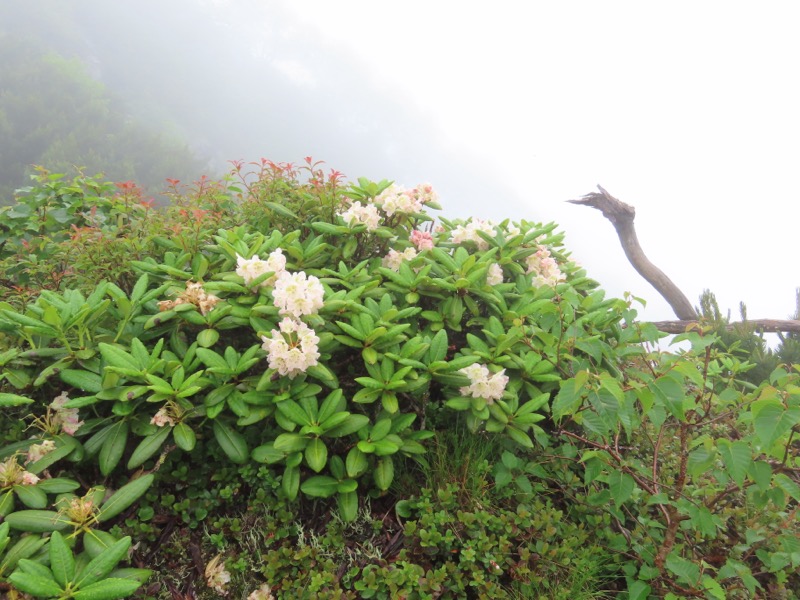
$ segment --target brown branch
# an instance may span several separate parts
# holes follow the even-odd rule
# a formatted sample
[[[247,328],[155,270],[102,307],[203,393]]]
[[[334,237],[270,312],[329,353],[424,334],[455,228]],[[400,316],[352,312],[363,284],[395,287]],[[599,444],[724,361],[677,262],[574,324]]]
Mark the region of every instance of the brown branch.
[[[763,319],[758,319],[726,324],[726,330],[734,330],[738,328],[746,328],[753,331],[767,333],[777,333],[781,332],[792,333],[800,333],[800,320],[785,320]],[[699,324],[697,320],[678,320],[674,321],[665,321],[651,322],[660,331],[671,334],[678,334],[686,332],[689,327]]]
[[[695,320],[698,315],[687,298],[673,282],[645,256],[638,241],[633,222],[635,217],[635,208],[620,201],[612,196],[598,184],[599,193],[591,193],[584,196],[579,200],[568,200],[570,203],[589,206],[600,210],[606,218],[610,220],[618,235],[626,256],[631,264],[642,277],[650,283],[669,304],[679,319],[684,320]]]

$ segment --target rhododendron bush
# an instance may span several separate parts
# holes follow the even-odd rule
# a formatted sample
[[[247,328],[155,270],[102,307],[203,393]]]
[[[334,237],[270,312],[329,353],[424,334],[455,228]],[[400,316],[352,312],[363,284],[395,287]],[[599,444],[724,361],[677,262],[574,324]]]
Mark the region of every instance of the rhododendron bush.
[[[135,276],[125,290],[113,281],[77,281],[76,289],[43,291],[33,302],[10,299],[1,305],[3,405],[30,417],[38,432],[22,434],[0,454],[0,508],[19,549],[0,574],[26,591],[23,574],[44,577],[30,561],[46,542],[58,564],[66,553],[59,535],[49,540],[21,533],[63,532],[81,540],[73,549],[96,561],[106,548],[128,546],[99,527],[140,500],[170,455],[190,465],[213,443],[233,465],[265,464],[281,482],[275,493],[286,503],[319,498],[345,521],[353,521],[369,500],[391,497],[394,483],[426,467],[430,441],[440,432],[463,424],[474,436],[492,436],[506,456],[494,469],[497,487],[543,492],[574,508],[582,527],[594,527],[613,555],[619,586],[633,598],[689,592],[716,598],[727,590],[786,589],[792,568],[799,566],[796,513],[798,500],[796,432],[800,408],[789,368],[755,391],[737,384],[738,360],[713,353],[703,330],[685,334],[693,349],[677,354],[660,353],[648,345],[660,339],[653,327],[637,324],[630,300],[609,299],[565,251],[555,225],[524,221],[452,220],[432,214],[440,205],[430,183],[410,188],[364,180],[346,187],[337,171],[326,175],[308,160],[305,180],[294,166],[263,162],[255,176],[236,163],[231,180],[174,197],[162,220],[148,222],[150,254],[132,258],[129,265]],[[113,489],[90,488],[80,497],[69,471],[82,464]],[[205,573],[212,587],[223,594],[230,578],[218,556]],[[519,555],[493,559],[499,577],[522,577]],[[114,574],[106,573],[124,593],[144,578],[143,572]],[[719,547],[727,526],[744,545]],[[750,508],[773,515],[737,521]]]

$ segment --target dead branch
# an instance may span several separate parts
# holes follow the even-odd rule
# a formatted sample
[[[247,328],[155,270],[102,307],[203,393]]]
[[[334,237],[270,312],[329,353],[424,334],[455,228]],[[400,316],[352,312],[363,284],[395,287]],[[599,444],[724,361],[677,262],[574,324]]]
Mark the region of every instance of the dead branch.
[[[726,330],[734,330],[738,328],[745,328],[751,331],[763,333],[800,333],[800,320],[787,320],[757,319],[740,322],[730,323],[726,325]],[[698,324],[698,320],[679,320],[675,321],[667,321],[651,322],[660,331],[671,334],[678,334],[686,332],[689,327]]]
[[[651,284],[668,303],[675,313],[677,317],[683,321],[695,321],[698,316],[688,299],[674,283],[657,267],[645,256],[638,241],[633,222],[635,217],[635,209],[613,197],[598,184],[599,193],[590,193],[577,200],[567,200],[571,203],[589,206],[600,210],[606,218],[610,220],[617,233],[626,256],[631,264],[641,276]]]

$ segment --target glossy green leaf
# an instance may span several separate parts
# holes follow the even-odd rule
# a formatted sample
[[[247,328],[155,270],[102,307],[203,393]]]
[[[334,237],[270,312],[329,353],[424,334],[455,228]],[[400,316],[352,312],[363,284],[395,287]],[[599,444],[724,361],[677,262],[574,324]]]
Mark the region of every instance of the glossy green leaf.
[[[174,426],[172,431],[174,440],[177,446],[183,450],[189,452],[193,450],[196,444],[196,435],[193,429],[189,425],[184,422],[180,422]]]
[[[67,583],[72,581],[75,574],[75,560],[73,556],[72,551],[67,545],[60,533],[55,531],[50,535],[49,548],[50,568],[56,581],[62,588],[66,587]]]
[[[21,510],[11,513],[5,517],[5,522],[9,524],[11,528],[18,530],[39,533],[56,531],[65,529],[72,524],[66,516],[54,511],[38,510]]]
[[[127,554],[131,544],[131,540],[130,536],[126,536],[115,543],[104,552],[93,558],[76,576],[74,580],[77,588],[85,590],[94,583],[99,581],[105,578]]]
[[[43,509],[48,505],[46,493],[36,486],[26,485],[15,485],[14,489],[19,500],[26,506],[33,509]]]
[[[24,405],[29,404],[34,401],[29,398],[15,394],[7,393],[0,393],[0,407],[11,407]]]
[[[127,464],[127,469],[133,469],[142,465],[155,454],[159,452],[171,432],[172,428],[168,426],[158,427],[156,432],[151,435],[144,437],[132,453]]]
[[[147,491],[154,479],[154,475],[150,473],[134,479],[120,488],[101,505],[97,517],[98,521],[107,521],[119,514],[130,506]]]
[[[50,598],[62,596],[62,588],[57,584],[55,580],[40,576],[16,571],[8,577],[9,581],[14,585],[17,590],[30,594],[36,597],[41,597]]]
[[[100,470],[103,475],[108,475],[112,472],[119,462],[124,452],[127,442],[129,431],[129,426],[127,420],[121,420],[111,426],[108,434],[105,438],[101,447],[99,457],[99,462]]]
[[[215,438],[222,449],[231,461],[237,464],[244,464],[249,458],[249,450],[246,442],[243,436],[237,431],[219,421],[213,421],[213,429]]]
[[[337,493],[338,482],[333,477],[316,475],[311,477],[304,481],[300,487],[301,491],[308,496],[327,498],[332,496]]]
[[[314,438],[310,440],[305,449],[305,456],[306,462],[311,469],[318,473],[324,468],[327,462],[328,452],[326,445],[320,438]]]

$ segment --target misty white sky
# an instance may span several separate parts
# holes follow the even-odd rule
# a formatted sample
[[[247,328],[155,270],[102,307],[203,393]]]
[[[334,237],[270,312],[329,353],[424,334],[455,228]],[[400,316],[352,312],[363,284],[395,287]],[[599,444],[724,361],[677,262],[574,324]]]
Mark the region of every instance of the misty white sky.
[[[695,305],[704,287],[716,292],[722,308],[737,314],[740,299],[748,304],[748,317],[786,318],[794,309],[794,291],[800,284],[797,265],[800,206],[796,176],[800,162],[800,84],[798,77],[800,7],[792,3],[678,2],[659,4],[636,2],[463,2],[408,0],[401,3],[309,0],[282,4],[296,19],[297,31],[283,31],[288,36],[300,33],[347,50],[350,61],[336,68],[359,71],[385,94],[412,107],[429,129],[430,140],[442,141],[453,156],[471,156],[477,169],[510,185],[513,197],[486,197],[479,205],[480,216],[526,218],[560,223],[575,258],[615,296],[627,290],[647,299],[646,319],[674,318],[669,308],[626,262],[612,227],[599,212],[563,202],[593,191],[598,183],[618,198],[636,207],[638,234],[647,255],[680,286]],[[299,56],[274,63],[301,86],[314,86],[314,63]],[[425,177],[436,185],[438,172],[432,171]]]

